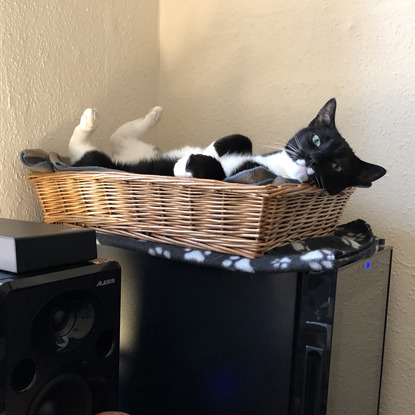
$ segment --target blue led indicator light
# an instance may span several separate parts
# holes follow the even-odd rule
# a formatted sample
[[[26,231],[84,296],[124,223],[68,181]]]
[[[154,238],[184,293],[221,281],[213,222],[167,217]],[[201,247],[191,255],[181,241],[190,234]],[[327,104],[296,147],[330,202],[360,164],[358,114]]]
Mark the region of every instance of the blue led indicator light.
[[[366,263],[366,268],[367,270],[371,268],[371,263],[372,262],[368,261]]]

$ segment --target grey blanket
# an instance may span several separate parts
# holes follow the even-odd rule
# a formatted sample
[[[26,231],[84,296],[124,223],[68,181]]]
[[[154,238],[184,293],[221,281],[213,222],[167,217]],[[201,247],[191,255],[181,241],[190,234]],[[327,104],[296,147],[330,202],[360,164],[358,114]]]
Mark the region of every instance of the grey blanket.
[[[20,152],[20,159],[23,165],[28,168],[31,172],[36,173],[63,171],[68,171],[72,170],[77,171],[108,171],[109,169],[102,167],[93,166],[81,167],[71,167],[69,158],[61,156],[55,152],[48,153],[39,149],[27,149]],[[249,184],[258,185],[291,183],[299,183],[298,181],[281,177],[276,175],[264,167],[257,167],[252,169],[246,170],[225,179],[226,182]]]
[[[70,165],[70,160],[68,157],[62,156],[55,152],[50,152],[48,153],[40,149],[28,149],[20,151],[20,159],[23,165],[33,173],[49,173],[58,171],[81,170],[88,171],[95,170],[109,170],[104,168],[95,166],[91,167],[74,167]]]

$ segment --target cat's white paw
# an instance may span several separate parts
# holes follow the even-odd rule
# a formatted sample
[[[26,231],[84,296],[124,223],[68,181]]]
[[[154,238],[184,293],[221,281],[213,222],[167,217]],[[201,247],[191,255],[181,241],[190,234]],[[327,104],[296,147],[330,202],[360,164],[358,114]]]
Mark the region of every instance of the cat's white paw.
[[[150,110],[148,112],[145,117],[145,118],[149,120],[150,122],[151,127],[157,124],[161,119],[163,111],[163,108],[159,106],[155,106]]]
[[[84,111],[84,112],[80,120],[80,124],[79,124],[82,130],[87,132],[92,131],[96,129],[99,123],[99,116],[98,111],[94,108],[89,108]]]
[[[192,173],[186,170],[187,164],[190,156],[186,155],[178,160],[175,165],[174,168],[174,175],[175,177],[188,178],[193,178]]]
[[[309,176],[313,174],[314,174],[314,170],[312,168],[308,167],[307,166],[305,160],[301,159],[300,159],[291,165],[290,177],[301,182],[306,182],[309,180]]]

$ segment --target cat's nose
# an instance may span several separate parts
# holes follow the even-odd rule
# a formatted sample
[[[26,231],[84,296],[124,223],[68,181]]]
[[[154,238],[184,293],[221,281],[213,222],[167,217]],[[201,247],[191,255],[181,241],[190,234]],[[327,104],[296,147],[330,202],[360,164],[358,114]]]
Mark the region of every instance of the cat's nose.
[[[316,166],[321,163],[323,158],[322,155],[318,154],[311,154],[309,158],[307,164],[307,166],[312,168]]]

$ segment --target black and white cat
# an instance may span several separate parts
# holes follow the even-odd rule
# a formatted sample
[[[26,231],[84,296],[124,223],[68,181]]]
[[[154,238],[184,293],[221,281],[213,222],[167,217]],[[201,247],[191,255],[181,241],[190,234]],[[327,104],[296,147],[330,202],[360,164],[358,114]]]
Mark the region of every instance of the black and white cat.
[[[73,166],[97,166],[137,173],[212,179],[222,180],[241,171],[258,166],[263,166],[278,176],[314,184],[325,189],[331,194],[336,194],[349,186],[371,186],[371,183],[384,175],[387,171],[380,166],[364,162],[357,157],[335,126],[336,100],[333,98],[325,104],[307,127],[300,130],[288,142],[283,149],[268,154],[252,155],[252,142],[247,137],[237,134],[228,136],[215,141],[206,148],[190,147],[164,152],[151,145],[137,139],[159,122],[162,115],[162,107],[156,107],[149,111],[145,117],[124,124],[110,137],[111,149],[111,156],[95,149],[90,142],[91,135],[98,125],[99,116],[95,109],[87,109],[83,114],[79,124],[75,129],[69,144],[69,152]]]

